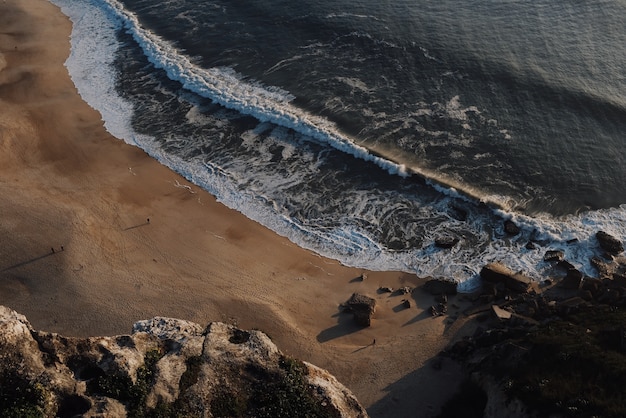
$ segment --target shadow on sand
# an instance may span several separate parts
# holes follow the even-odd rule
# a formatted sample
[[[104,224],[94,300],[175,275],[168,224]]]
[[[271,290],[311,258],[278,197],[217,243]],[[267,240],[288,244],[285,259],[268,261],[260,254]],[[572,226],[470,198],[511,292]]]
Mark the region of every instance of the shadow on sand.
[[[364,328],[355,323],[353,317],[353,313],[340,312],[332,316],[337,318],[337,324],[320,332],[316,337],[318,342],[322,343],[347,335],[357,332]]]
[[[393,417],[398,418],[412,418],[417,416],[425,418],[437,417],[446,401],[454,395],[460,383],[465,376],[460,365],[450,359],[438,357],[434,357],[426,362],[422,367],[407,374],[397,381],[391,384],[384,389],[387,395],[369,407],[367,413],[373,418]]]
[[[151,222],[147,221],[146,222],[125,228],[123,231],[126,231],[134,229],[145,226],[149,225],[150,223]]]
[[[51,256],[58,254],[58,252],[50,252],[43,255],[24,261],[5,268],[1,270],[0,269],[0,273],[6,272],[10,270],[30,264]]]

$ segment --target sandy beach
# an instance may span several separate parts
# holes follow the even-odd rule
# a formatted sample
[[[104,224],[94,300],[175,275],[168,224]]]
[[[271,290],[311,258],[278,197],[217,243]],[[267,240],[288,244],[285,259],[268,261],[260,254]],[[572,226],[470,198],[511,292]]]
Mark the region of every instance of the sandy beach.
[[[373,272],[350,268],[301,248],[216,201],[213,197],[140,151],[105,132],[100,115],[81,100],[63,64],[69,54],[71,22],[47,0],[8,0],[0,2],[0,303],[26,315],[35,328],[73,336],[128,334],[134,321],[159,316],[175,317],[201,323],[220,321],[266,332],[283,352],[328,369],[355,394],[373,417],[435,416],[440,404],[458,383],[459,370],[448,361],[437,371],[428,362],[458,334],[461,323],[445,317],[432,318],[428,309],[434,303],[432,296],[415,291],[409,310],[402,307],[403,296],[378,292],[378,286],[417,287],[425,280],[403,272]],[[378,299],[372,326],[365,329],[354,326],[349,314],[341,314],[339,307],[355,291]],[[462,301],[457,297],[458,313],[462,310]],[[368,276],[364,281],[356,279],[364,273]]]

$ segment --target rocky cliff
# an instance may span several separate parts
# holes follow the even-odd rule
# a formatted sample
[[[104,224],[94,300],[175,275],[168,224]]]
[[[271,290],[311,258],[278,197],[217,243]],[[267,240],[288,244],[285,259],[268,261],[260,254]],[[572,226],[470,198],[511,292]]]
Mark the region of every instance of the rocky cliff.
[[[258,331],[246,331],[221,323],[211,323],[206,327],[179,319],[157,318],[135,323],[131,335],[111,337],[67,338],[56,334],[34,330],[25,317],[0,305],[0,416],[63,417],[83,416],[118,417],[131,416],[186,417],[191,416],[214,417],[252,416],[259,417],[367,417],[367,413],[352,394],[329,373],[313,365],[284,356],[266,335]]]

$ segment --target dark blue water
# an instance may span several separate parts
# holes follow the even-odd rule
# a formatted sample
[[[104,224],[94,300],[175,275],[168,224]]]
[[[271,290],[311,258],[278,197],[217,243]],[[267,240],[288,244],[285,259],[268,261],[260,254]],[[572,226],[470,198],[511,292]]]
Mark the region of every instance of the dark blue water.
[[[422,274],[445,275],[466,283],[484,262],[502,258],[536,276],[542,273],[541,251],[530,252],[522,248],[530,237],[542,237],[549,247],[563,247],[573,237],[585,245],[565,250],[584,269],[589,267],[586,259],[595,244],[589,238],[599,227],[625,239],[626,170],[624,166],[626,121],[626,4],[622,1],[571,2],[527,1],[350,2],[93,0],[80,2],[56,0],[75,21],[73,64],[68,65],[83,97],[100,111],[109,101],[122,100],[130,111],[123,117],[103,114],[121,139],[136,144],[217,196],[220,200],[301,245],[353,265],[372,268],[397,268]],[[91,53],[107,63],[91,70],[106,75],[101,92],[88,99],[88,78],[78,73],[90,67],[86,49],[77,45],[99,37],[108,39],[106,48]],[[458,248],[444,252],[433,247],[435,237],[452,234],[462,240]],[[511,217],[524,228],[517,239],[504,236],[502,219]]]

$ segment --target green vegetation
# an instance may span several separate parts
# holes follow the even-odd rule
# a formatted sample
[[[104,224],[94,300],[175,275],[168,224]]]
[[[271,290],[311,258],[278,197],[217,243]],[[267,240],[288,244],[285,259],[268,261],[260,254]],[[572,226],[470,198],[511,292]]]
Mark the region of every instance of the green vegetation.
[[[161,350],[153,350],[146,353],[144,364],[138,368],[136,381],[134,385],[129,375],[119,372],[115,372],[99,376],[91,381],[88,387],[89,393],[107,396],[118,400],[126,405],[129,417],[144,417],[147,413],[145,406],[146,399],[154,383],[157,362],[163,355]]]
[[[313,393],[307,382],[308,368],[300,361],[283,356],[279,363],[280,368],[278,372],[269,374],[266,379],[260,382],[255,387],[249,402],[254,408],[255,417],[286,417],[339,417],[338,413],[334,408],[325,406]]]
[[[24,362],[14,354],[1,348],[0,365],[0,416],[7,418],[35,418],[44,417],[44,410],[46,398],[46,391],[44,386],[23,375],[17,367]]]
[[[221,376],[221,384],[214,392],[210,402],[211,414],[215,417],[247,417],[252,416],[262,418],[292,418],[339,417],[338,413],[331,405],[323,405],[313,392],[306,379],[308,369],[303,363],[297,360],[282,356],[277,370],[268,370],[252,363],[244,370],[233,370]]]

